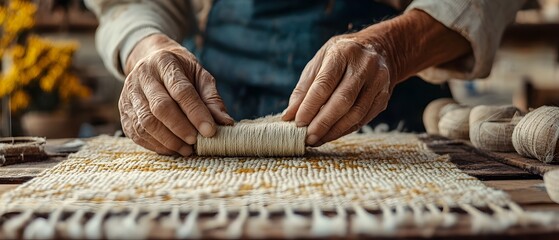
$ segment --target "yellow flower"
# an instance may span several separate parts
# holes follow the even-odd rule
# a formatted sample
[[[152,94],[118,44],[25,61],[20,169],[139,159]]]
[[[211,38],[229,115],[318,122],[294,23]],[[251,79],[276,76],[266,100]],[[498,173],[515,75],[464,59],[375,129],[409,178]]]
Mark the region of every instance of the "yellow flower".
[[[21,33],[32,28],[35,24],[35,15],[37,8],[33,1],[23,0],[8,0],[8,5],[0,4],[0,56],[7,52],[12,61],[10,67],[0,74],[0,96],[11,96],[13,110],[18,111],[28,106],[33,100],[28,93],[31,88],[37,88],[46,93],[58,94],[62,101],[68,101],[72,98],[82,98],[90,95],[90,90],[82,84],[77,77],[69,72],[72,62],[73,54],[79,46],[74,42],[54,42],[36,35],[30,35],[26,37],[24,45],[15,44],[14,39],[21,37]],[[11,47],[10,51],[6,50]]]
[[[16,112],[24,109],[29,105],[30,101],[30,97],[28,94],[21,90],[17,90],[11,95],[10,100],[10,107],[12,112]]]

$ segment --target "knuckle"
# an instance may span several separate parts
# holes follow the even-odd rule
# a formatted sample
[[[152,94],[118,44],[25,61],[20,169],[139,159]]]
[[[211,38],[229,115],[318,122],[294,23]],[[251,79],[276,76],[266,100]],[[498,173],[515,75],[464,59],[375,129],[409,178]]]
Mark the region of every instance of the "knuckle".
[[[342,90],[342,91],[334,97],[334,101],[341,106],[346,106],[344,107],[350,106],[353,104],[354,94],[348,91]]]
[[[321,76],[317,76],[317,77],[314,84],[313,94],[315,94],[318,98],[323,99],[327,98],[329,97],[329,93],[333,90],[334,87],[332,82],[328,77],[324,75],[319,75]]]
[[[197,94],[197,92],[195,88],[192,84],[183,82],[184,83],[176,86],[174,87],[176,88],[180,88],[180,90],[171,92],[171,95],[177,102],[182,103],[188,103],[193,101],[196,99],[194,98]]]
[[[367,116],[362,119],[358,122],[357,127],[359,128],[365,125],[369,124],[369,122],[373,119],[375,115],[371,115],[373,116]]]
[[[211,94],[210,95],[205,97],[205,100],[206,104],[217,105],[222,105],[223,103],[223,102],[220,96],[216,92]]]
[[[194,100],[194,97],[189,97],[188,96],[189,100],[184,102],[184,104],[187,110],[190,112],[195,114],[200,112],[204,106],[199,103],[199,102]]]
[[[354,118],[352,120],[358,121],[361,120],[356,118],[362,118],[368,113],[368,109],[367,109],[363,106],[359,104],[357,104],[353,106],[352,112],[354,113],[352,117]]]
[[[162,96],[154,96],[150,102],[150,108],[155,116],[165,116],[169,109],[171,109],[175,103],[174,102],[170,97]]]
[[[145,113],[138,116],[140,125],[141,126],[139,130],[146,130],[148,131],[152,129],[156,128],[157,124],[157,120],[158,121],[153,114],[149,113]]]
[[[309,113],[317,112],[319,107],[318,104],[313,104],[306,102],[302,104],[301,105],[298,112],[301,112],[301,117],[306,118],[311,118],[310,114]]]
[[[139,137],[149,136],[145,129],[141,124],[139,120],[133,123],[133,129],[134,131],[138,136]]]
[[[304,91],[300,88],[295,88],[292,93],[290,98],[294,98],[295,99],[299,98],[305,94],[306,92]]]
[[[326,130],[330,129],[331,125],[331,121],[328,120],[330,119],[324,118],[323,119],[319,119],[317,122],[317,128],[322,130]]]
[[[198,76],[197,80],[202,84],[216,85],[216,81],[214,77],[207,71],[198,64],[196,64],[196,66],[198,70]]]
[[[167,137],[162,141],[162,145],[169,149],[170,150],[174,151],[178,151],[182,146],[182,144],[174,139],[175,138]]]

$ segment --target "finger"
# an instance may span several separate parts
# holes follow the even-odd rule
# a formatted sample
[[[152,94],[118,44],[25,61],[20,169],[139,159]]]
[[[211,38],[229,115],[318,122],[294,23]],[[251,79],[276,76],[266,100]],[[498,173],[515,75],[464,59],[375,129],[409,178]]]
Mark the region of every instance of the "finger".
[[[344,136],[354,132],[360,129],[362,127],[359,125],[354,125],[343,133],[340,137]],[[314,147],[318,147],[328,142],[338,139],[339,137],[338,138],[333,139],[325,141],[321,139],[320,141],[313,145],[310,146]]]
[[[359,128],[364,125],[368,124],[373,118],[386,109],[390,96],[388,76],[388,71],[381,69],[375,77],[376,81],[372,84],[366,85],[362,93],[363,96],[359,98],[354,107],[343,117],[336,124],[321,140],[321,142],[328,142],[339,138],[356,130],[350,131],[356,127]],[[365,111],[360,110],[361,107],[356,107],[359,105],[366,104],[368,103],[369,107],[365,108]],[[372,99],[366,96],[374,96]]]
[[[322,106],[327,102],[333,92],[336,88],[345,72],[347,61],[338,51],[334,52],[330,52],[326,54],[324,60],[320,69],[312,83],[296,114],[295,121],[298,126],[307,126],[313,119],[319,111]]]
[[[169,96],[167,91],[160,81],[150,78],[153,77],[157,77],[157,75],[149,71],[144,79],[153,79],[151,80],[143,80],[142,89],[145,94],[141,94],[147,97],[146,98],[149,104],[150,111],[153,115],[159,121],[176,136],[180,138],[188,144],[192,145],[196,143],[198,131],[196,129],[179,107],[175,101]]]
[[[372,107],[374,100],[374,84],[365,84],[357,99],[354,104],[349,111],[336,122],[327,133],[323,136],[319,142],[328,142],[332,140],[336,139],[346,134],[350,129],[355,128],[368,113]]]
[[[377,75],[377,79],[384,81],[378,81],[377,88],[374,88],[379,90],[374,99],[373,102],[372,108],[360,122],[359,125],[360,126],[366,125],[387,108],[391,93],[389,78],[387,69],[380,69]]]
[[[347,134],[347,132],[356,126],[360,127],[368,123],[382,111],[385,109],[390,95],[389,90],[389,83],[388,72],[383,68],[380,69],[374,66],[377,61],[367,61],[369,66],[363,68],[369,71],[364,71],[360,78],[371,82],[364,85],[362,91],[358,94],[360,95],[353,106],[351,108],[326,134],[319,142],[328,142],[338,138]]]
[[[298,110],[312,83],[315,78],[322,64],[324,56],[325,48],[324,46],[307,64],[303,70],[298,82],[290,97],[289,101],[288,106],[284,111],[282,115],[282,120],[287,121],[292,121],[295,117]]]
[[[135,128],[139,135],[145,138],[148,134],[150,136],[166,148],[185,156],[189,156],[192,152],[192,147],[188,145],[182,140],[175,135],[161,122],[152,114],[148,100],[142,91],[131,91],[130,96],[131,102],[136,113],[138,125]],[[161,97],[156,95],[154,96],[150,96],[150,98],[157,98]]]
[[[217,90],[215,78],[211,74],[201,67],[199,67],[197,77],[196,87],[203,102],[205,103],[211,114],[218,123],[224,125],[232,125],[234,122],[233,118],[228,114],[224,103]]]
[[[369,80],[367,72],[364,72],[362,67],[355,68],[351,66],[348,66],[341,82],[332,95],[309,125],[308,132],[307,144],[312,145],[314,144],[324,137],[341,118],[351,109],[363,88],[365,81]],[[358,111],[362,111],[364,116],[368,108],[362,109],[364,108],[363,104],[356,105]],[[353,125],[357,123],[363,116],[358,116],[358,119],[354,120]],[[369,97],[370,102],[372,97]]]
[[[190,66],[184,66],[188,64],[178,65],[176,56],[172,53],[166,53],[172,55],[165,58],[166,54],[162,58],[168,61],[158,61],[158,67],[161,79],[170,95],[178,104],[189,120],[204,137],[210,137],[214,135],[216,131],[215,121],[204,103],[200,98],[196,89],[192,82],[186,76],[185,74],[196,70]]]
[[[146,136],[147,138],[142,137],[136,130],[136,128],[141,127],[138,123],[136,115],[125,91],[121,92],[121,97],[119,101],[119,108],[123,130],[126,135],[136,143],[141,146],[147,149],[154,151],[159,154],[166,155],[173,155],[177,153],[168,149],[159,143],[148,134]]]

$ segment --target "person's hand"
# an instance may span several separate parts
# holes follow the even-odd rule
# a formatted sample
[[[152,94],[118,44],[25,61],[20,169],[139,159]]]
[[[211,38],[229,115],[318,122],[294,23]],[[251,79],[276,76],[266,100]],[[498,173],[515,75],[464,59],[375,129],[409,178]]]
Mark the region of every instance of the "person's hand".
[[[233,120],[227,113],[221,98],[217,92],[214,78],[201,66],[193,55],[177,43],[162,34],[155,34],[144,39],[135,46],[127,60],[125,70],[128,74],[119,100],[119,107],[122,126],[125,134],[138,144],[160,154],[190,156],[193,152],[193,146],[196,142],[198,132],[205,137],[212,137],[216,131],[216,123],[225,125],[232,124]]]
[[[389,71],[385,57],[381,54],[382,50],[369,44],[363,44],[351,35],[342,35],[331,38],[306,66],[302,73],[299,81],[290,98],[288,108],[284,111],[283,120],[295,120],[297,126],[308,126],[306,144],[316,146],[331,141],[356,130],[369,122],[382,111],[386,108],[389,99],[394,85],[391,84]]]
[[[458,33],[448,28],[421,10],[411,10],[395,18],[373,25],[358,32],[334,37],[325,44],[303,70],[299,81],[290,98],[288,106],[282,118],[286,121],[295,120],[297,126],[308,126],[306,144],[317,146],[352,132],[369,122],[387,107],[387,103],[396,84],[426,68],[448,62],[471,52],[470,43]]]

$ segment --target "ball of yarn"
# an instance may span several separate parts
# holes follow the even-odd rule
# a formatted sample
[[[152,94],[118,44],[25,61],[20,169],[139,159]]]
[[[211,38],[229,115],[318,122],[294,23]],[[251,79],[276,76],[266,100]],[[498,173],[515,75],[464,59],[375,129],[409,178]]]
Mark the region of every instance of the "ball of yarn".
[[[469,118],[469,137],[472,144],[478,148],[493,151],[514,151],[511,139],[512,134],[515,124],[511,124],[511,117],[512,119],[519,110],[515,107],[510,105],[500,106],[493,106],[482,105],[472,108]],[[497,144],[507,144],[500,147]],[[497,121],[502,119],[508,119],[505,121]],[[486,132],[488,131],[498,131],[496,132]]]
[[[470,135],[470,140],[474,146],[480,149],[497,152],[514,152],[515,150],[512,141],[512,136],[516,123],[512,122],[511,123],[511,119],[502,119],[496,120],[482,121],[476,125],[476,134],[473,135],[475,138],[475,144],[471,133]],[[470,126],[470,133],[472,132],[472,126]]]
[[[471,109],[470,107],[457,104],[449,104],[441,110],[442,116],[438,124],[439,134],[445,137],[453,139],[458,139],[469,140],[469,116]]]
[[[513,132],[512,140],[515,149],[519,154],[527,157],[536,158],[545,163],[559,162],[559,146],[557,145],[559,136],[559,107],[543,106],[527,114],[517,124]]]
[[[559,183],[559,169],[555,169],[548,172],[544,174],[544,184],[545,182],[546,191],[550,197],[554,202],[559,203],[559,184],[556,183]]]
[[[441,116],[440,115],[441,109],[445,106],[452,103],[456,103],[455,99],[449,98],[441,98],[433,101],[428,104],[424,110],[423,115],[423,122],[427,133],[432,134],[439,134],[438,125]]]

